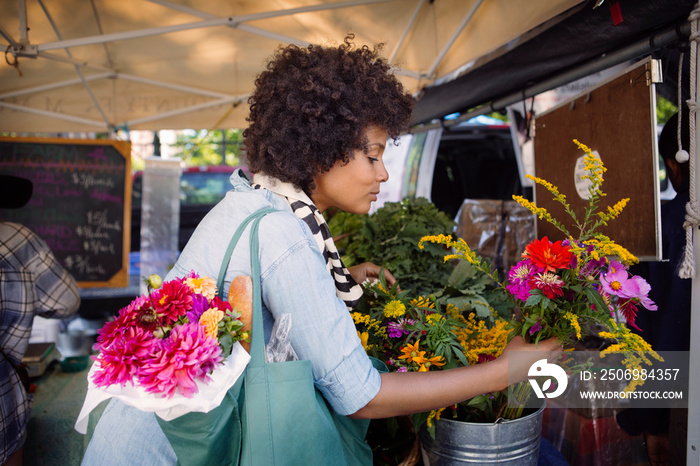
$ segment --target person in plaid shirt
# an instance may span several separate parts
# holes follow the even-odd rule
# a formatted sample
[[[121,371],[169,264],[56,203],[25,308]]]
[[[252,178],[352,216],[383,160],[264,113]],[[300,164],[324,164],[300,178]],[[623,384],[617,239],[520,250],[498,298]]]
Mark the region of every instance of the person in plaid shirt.
[[[22,447],[25,441],[31,403],[33,396],[26,391],[15,368],[19,365],[27,349],[35,314],[50,318],[64,318],[76,313],[80,303],[79,291],[76,281],[58,262],[46,243],[29,229],[17,223],[0,222],[0,465],[11,466],[22,464]],[[21,207],[29,201],[32,191],[32,183],[21,178],[0,175],[0,209]]]

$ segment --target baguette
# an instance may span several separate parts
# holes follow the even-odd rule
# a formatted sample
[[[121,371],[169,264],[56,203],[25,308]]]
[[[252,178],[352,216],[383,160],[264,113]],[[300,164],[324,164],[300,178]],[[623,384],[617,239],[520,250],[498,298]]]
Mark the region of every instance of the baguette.
[[[252,327],[252,277],[245,275],[239,275],[233,279],[230,285],[227,299],[230,305],[241,313],[240,320],[245,324],[239,332],[247,332],[251,337]],[[241,340],[240,343],[246,351],[250,353],[250,342]]]

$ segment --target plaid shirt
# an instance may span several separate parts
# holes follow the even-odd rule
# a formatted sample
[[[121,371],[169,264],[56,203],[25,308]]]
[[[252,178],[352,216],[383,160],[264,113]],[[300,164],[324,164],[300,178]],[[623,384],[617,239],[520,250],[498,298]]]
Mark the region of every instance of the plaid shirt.
[[[0,464],[4,463],[23,444],[30,413],[31,395],[26,394],[12,365],[18,365],[27,349],[35,313],[43,317],[64,318],[78,311],[80,300],[77,283],[57,261],[45,242],[27,228],[19,224],[0,222],[0,347],[3,351],[0,355]]]

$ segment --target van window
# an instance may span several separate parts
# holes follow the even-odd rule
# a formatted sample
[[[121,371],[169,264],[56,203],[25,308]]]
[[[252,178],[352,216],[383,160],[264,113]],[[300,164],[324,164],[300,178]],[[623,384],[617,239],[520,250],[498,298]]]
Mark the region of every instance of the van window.
[[[229,179],[232,173],[224,172],[184,172],[181,179],[180,197],[182,205],[199,205],[216,204],[224,197],[226,192],[232,188]]]
[[[442,136],[435,161],[431,195],[432,202],[441,210],[454,217],[457,213],[464,199],[511,199],[513,194],[521,194],[521,183],[509,129],[503,131],[455,132],[445,131]]]

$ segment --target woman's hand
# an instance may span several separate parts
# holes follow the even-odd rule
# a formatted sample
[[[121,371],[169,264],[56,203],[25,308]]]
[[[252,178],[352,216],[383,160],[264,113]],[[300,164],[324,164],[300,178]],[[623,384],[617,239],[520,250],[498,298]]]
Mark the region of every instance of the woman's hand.
[[[528,379],[528,369],[537,361],[541,359],[547,359],[549,363],[556,361],[562,353],[563,349],[557,338],[551,338],[541,341],[536,344],[527,343],[522,337],[518,335],[513,338],[506,346],[499,359],[508,364],[509,359],[516,361],[517,367],[511,364],[508,366],[509,384],[515,383]],[[515,353],[517,356],[513,357]]]
[[[363,282],[367,279],[379,279],[380,275],[380,271],[384,274],[387,285],[391,287],[396,281],[393,275],[387,270],[377,265],[370,262],[366,262],[348,268],[351,275],[356,282],[361,284]]]

